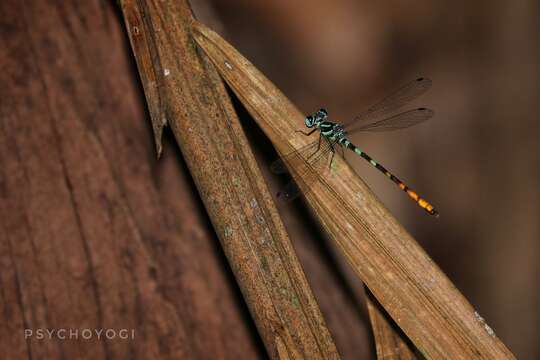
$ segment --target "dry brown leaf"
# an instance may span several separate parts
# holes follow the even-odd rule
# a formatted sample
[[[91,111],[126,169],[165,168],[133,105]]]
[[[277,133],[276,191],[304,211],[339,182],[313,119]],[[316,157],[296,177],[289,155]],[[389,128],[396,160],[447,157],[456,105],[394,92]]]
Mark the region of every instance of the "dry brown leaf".
[[[469,359],[473,358],[490,359],[515,358],[451,282],[410,235],[394,218],[350,167],[340,157],[336,157],[330,175],[322,177],[306,196],[306,200],[332,240],[336,243],[361,280],[365,283],[390,315],[426,358]],[[296,134],[295,130],[302,128],[304,115],[262,74],[247,60],[219,36],[201,24],[195,24],[194,37],[218,69],[221,75],[250,112],[280,154],[286,154],[308,143],[306,137]]]
[[[187,0],[161,2],[122,0],[121,5],[127,29],[152,118],[158,152],[161,148],[161,130],[166,123],[170,126],[181,149],[187,164],[263,341],[271,358],[308,358],[335,359],[339,356],[291,244],[238,120],[223,83],[214,67],[194,42],[190,34],[193,17]]]

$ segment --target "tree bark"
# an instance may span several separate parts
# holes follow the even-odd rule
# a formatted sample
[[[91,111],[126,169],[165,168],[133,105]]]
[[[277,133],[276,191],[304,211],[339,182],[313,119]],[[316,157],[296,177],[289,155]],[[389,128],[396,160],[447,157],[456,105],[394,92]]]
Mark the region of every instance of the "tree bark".
[[[231,358],[254,358],[262,355],[260,340],[250,318],[191,181],[176,149],[170,145],[160,162],[156,162],[152,136],[134,66],[127,51],[127,41],[112,3],[100,1],[69,2],[53,1],[31,1],[23,3],[9,0],[0,2],[0,186],[0,233],[1,285],[0,346],[3,358],[175,358]],[[37,329],[70,329],[79,331],[77,339],[37,338]],[[108,340],[94,335],[88,340],[82,339],[82,329],[116,329],[116,338]],[[129,329],[130,338],[123,340],[117,336],[120,329]],[[25,338],[25,329],[33,331],[33,335]]]

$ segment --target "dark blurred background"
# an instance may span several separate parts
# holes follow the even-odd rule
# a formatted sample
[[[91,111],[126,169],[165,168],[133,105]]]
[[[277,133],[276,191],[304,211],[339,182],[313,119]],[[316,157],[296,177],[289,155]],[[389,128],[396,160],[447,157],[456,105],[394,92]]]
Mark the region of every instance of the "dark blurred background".
[[[537,109],[540,98],[540,50],[537,27],[540,19],[540,2],[533,0],[511,1],[429,1],[387,2],[302,0],[288,1],[215,0],[208,2],[192,1],[197,16],[225,37],[262,71],[306,114],[325,106],[334,120],[341,121],[351,118],[397,87],[419,76],[432,77],[434,85],[430,92],[411,105],[432,107],[437,115],[426,124],[398,132],[353,136],[355,142],[434,204],[442,216],[437,220],[426,215],[379,173],[359,159],[348,157],[360,175],[434,259],[516,356],[521,359],[540,359],[539,332],[540,328],[538,279],[539,275],[540,205],[538,139],[540,132]],[[339,348],[339,327],[321,304]],[[309,256],[300,254],[303,262],[309,261]],[[302,240],[292,237],[296,247]]]

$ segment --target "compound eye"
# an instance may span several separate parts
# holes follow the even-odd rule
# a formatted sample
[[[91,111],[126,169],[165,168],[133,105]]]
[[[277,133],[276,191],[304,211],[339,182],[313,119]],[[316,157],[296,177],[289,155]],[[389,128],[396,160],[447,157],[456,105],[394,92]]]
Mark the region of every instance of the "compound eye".
[[[305,125],[308,127],[312,127],[314,123],[314,119],[313,116],[307,116],[305,119]]]

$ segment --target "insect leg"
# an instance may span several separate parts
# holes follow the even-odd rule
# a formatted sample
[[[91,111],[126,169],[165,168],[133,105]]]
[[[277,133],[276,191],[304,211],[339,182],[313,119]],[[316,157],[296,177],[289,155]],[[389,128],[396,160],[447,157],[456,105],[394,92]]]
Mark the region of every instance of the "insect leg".
[[[309,132],[305,132],[301,130],[297,130],[294,132],[299,132],[305,135],[305,136],[309,136],[317,130],[317,128],[315,128]]]
[[[335,150],[334,145],[336,143],[333,143],[329,140],[326,138],[324,139],[329,142],[327,143],[329,144],[331,153],[332,153],[329,165],[329,169],[331,169],[331,165],[332,165],[335,154]]]
[[[341,156],[345,159],[345,155],[344,148],[342,145],[339,145],[339,148],[341,152]]]

